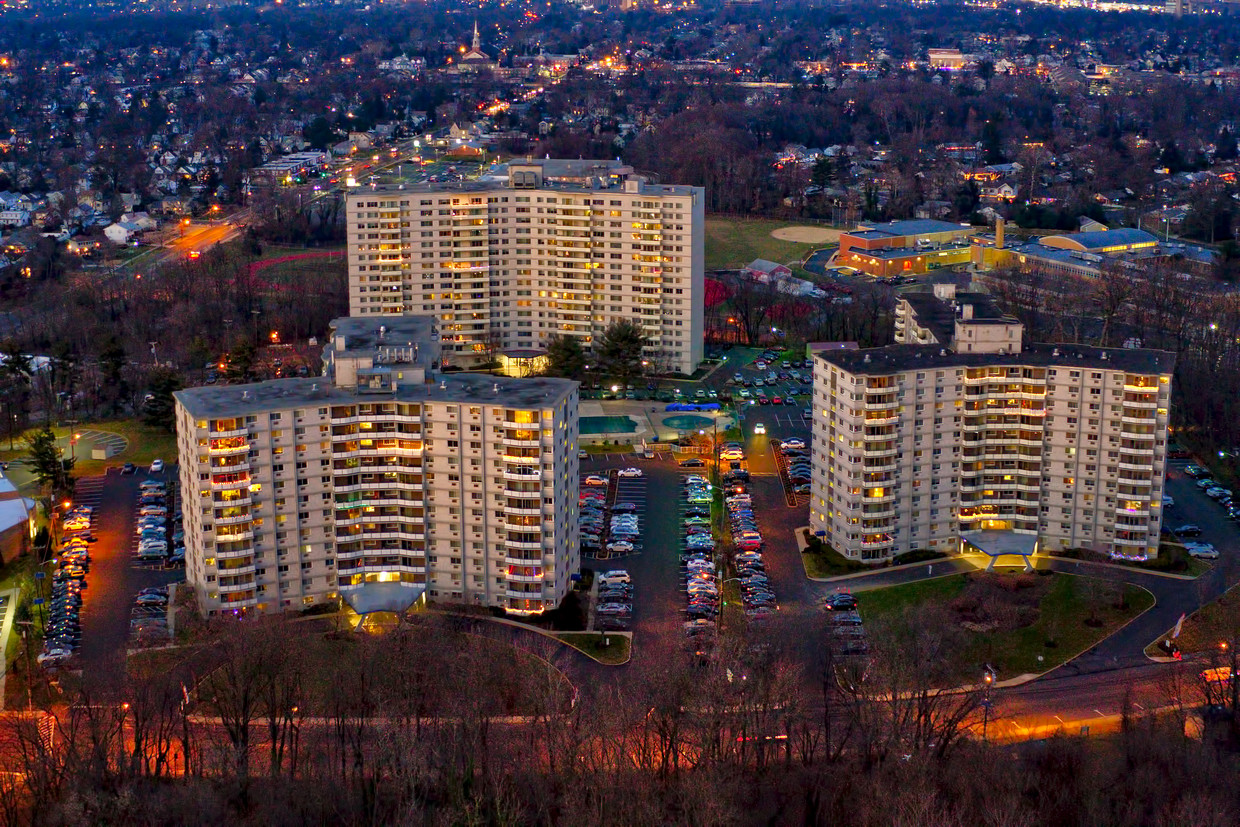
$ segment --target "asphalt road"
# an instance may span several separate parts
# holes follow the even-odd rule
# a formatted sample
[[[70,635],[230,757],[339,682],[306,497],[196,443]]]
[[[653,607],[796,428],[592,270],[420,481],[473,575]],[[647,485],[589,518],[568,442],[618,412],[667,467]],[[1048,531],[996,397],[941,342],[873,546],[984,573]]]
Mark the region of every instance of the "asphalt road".
[[[133,561],[135,543],[136,507],[139,483],[152,476],[141,470],[136,475],[122,476],[115,470],[104,476],[78,480],[76,501],[94,505],[92,532],[99,540],[91,546],[91,561],[81,614],[82,644],[79,655],[84,677],[103,686],[116,686],[124,679],[125,657],[129,636],[129,619],[133,598],[140,589],[185,579],[183,569],[164,570],[136,567]],[[153,476],[169,482],[175,478],[174,470],[166,470],[163,474]]]

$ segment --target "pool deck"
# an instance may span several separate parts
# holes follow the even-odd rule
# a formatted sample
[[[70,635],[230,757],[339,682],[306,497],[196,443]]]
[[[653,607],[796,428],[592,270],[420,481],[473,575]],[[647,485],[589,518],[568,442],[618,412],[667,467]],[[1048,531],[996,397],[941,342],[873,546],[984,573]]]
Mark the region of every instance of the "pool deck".
[[[578,441],[583,445],[596,444],[605,441],[639,442],[643,440],[665,442],[675,441],[683,432],[663,425],[664,418],[690,413],[709,419],[718,416],[718,430],[722,432],[734,424],[734,419],[730,413],[694,412],[668,412],[665,407],[670,403],[632,400],[584,400],[580,403],[579,416],[584,417],[607,416],[628,416],[636,423],[636,432],[605,433],[582,435]]]

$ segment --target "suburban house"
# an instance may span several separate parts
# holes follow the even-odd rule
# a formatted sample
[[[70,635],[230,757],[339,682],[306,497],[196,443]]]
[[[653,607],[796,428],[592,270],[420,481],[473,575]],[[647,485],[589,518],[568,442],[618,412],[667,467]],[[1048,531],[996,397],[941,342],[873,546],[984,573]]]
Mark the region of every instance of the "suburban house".
[[[785,279],[792,275],[791,269],[784,265],[762,259],[756,259],[743,269],[743,275],[753,280],[763,283]]]

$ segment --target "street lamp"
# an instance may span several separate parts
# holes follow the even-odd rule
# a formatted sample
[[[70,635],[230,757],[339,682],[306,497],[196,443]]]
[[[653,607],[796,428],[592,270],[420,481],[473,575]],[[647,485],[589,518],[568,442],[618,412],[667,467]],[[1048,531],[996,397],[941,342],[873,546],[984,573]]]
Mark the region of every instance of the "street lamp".
[[[81,433],[73,433],[70,439],[71,453],[71,461],[75,463],[76,459],[75,449],[76,443],[81,437]]]
[[[983,680],[984,690],[982,703],[983,711],[983,738],[984,742],[988,740],[988,726],[989,714],[992,703],[991,698],[991,690],[995,681],[995,673],[993,667],[987,664],[984,668]]]

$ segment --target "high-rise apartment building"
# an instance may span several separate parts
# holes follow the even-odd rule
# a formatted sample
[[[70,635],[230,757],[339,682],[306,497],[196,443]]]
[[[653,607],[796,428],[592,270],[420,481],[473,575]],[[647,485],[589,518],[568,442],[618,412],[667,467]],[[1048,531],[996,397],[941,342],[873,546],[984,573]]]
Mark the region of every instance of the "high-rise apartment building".
[[[613,322],[624,319],[642,323],[649,341],[646,355],[653,371],[692,373],[703,359],[704,239],[704,192],[701,188],[651,184],[618,162],[536,160],[509,163],[507,177],[470,182],[359,188],[347,200],[350,313],[354,316],[433,315],[439,323],[445,360],[465,365],[488,361],[509,350],[525,354],[543,350],[552,334],[578,337],[587,345]]]
[[[1044,550],[1082,547],[1129,559],[1157,556],[1161,524],[1173,355],[1165,351],[1023,344],[1021,324],[995,311],[988,297],[945,290],[937,298],[925,296],[901,303],[896,335],[914,343],[869,349],[824,351],[815,356],[811,526],[819,536],[848,558],[877,564],[914,549],[953,551],[980,532],[1012,532],[1038,541]]]
[[[322,377],[186,389],[175,394],[188,580],[204,613],[225,610],[281,611],[342,597],[358,611],[400,610],[421,599],[501,607],[513,613],[534,614],[559,605],[579,568],[576,508],[578,492],[578,395],[576,382],[557,379],[515,379],[474,374],[434,374],[440,356],[437,324],[429,317],[342,318],[333,322]]]

